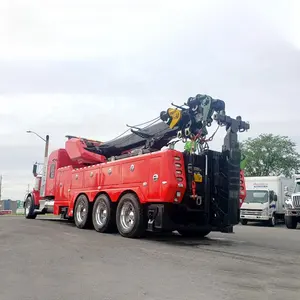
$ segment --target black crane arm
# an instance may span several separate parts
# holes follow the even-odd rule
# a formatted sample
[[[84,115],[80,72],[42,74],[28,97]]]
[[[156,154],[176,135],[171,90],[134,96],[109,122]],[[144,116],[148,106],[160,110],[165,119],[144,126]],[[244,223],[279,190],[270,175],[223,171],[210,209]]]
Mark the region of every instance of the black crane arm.
[[[237,131],[241,132],[249,129],[249,124],[243,121],[240,117],[233,119],[225,114],[225,104],[223,100],[215,99],[207,95],[198,94],[194,97],[190,97],[184,105],[179,106],[172,103],[173,107],[160,113],[160,117],[161,121],[153,125],[149,125],[143,128],[131,127],[131,134],[118,138],[108,142],[103,142],[91,141],[87,139],[83,139],[86,150],[102,155],[108,158],[114,156],[119,156],[135,149],[143,149],[151,151],[156,151],[166,146],[175,138],[185,140],[189,139],[194,140],[207,135],[207,127],[211,126],[213,120],[217,121],[219,125],[226,126],[227,134],[227,138],[224,142],[226,148],[234,148],[237,141]]]

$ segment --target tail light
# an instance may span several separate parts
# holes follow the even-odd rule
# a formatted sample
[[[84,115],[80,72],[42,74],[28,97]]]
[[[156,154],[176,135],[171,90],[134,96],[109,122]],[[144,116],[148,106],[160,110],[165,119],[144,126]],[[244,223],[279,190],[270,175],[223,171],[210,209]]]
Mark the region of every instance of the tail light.
[[[182,181],[183,183],[183,179],[182,175],[183,175],[181,159],[179,156],[174,156],[174,160],[176,179],[178,183],[179,188],[180,187],[183,187]],[[173,201],[177,202],[175,200]],[[174,198],[176,199],[178,198]]]
[[[244,172],[242,169],[240,172],[240,206],[242,205],[246,197],[246,188],[244,176]]]

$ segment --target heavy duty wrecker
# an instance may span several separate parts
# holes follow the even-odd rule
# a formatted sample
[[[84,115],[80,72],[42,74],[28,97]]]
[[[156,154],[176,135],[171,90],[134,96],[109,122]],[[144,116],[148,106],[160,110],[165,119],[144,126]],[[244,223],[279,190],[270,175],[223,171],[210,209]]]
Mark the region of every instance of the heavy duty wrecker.
[[[245,197],[244,175],[240,166],[241,154],[236,133],[249,129],[249,125],[239,117],[234,119],[226,115],[224,101],[212,98],[201,94],[189,98],[185,105],[179,106],[172,103],[173,107],[160,113],[159,117],[150,124],[142,128],[130,126],[131,133],[108,142],[101,142],[69,135],[64,148],[53,151],[45,160],[43,176],[37,175],[37,165],[32,166],[36,181],[35,188],[25,196],[24,206],[26,219],[34,219],[39,214],[52,213],[66,219],[73,220],[78,228],[94,227],[96,231],[103,233],[117,231],[123,236],[129,238],[142,237],[146,231],[177,231],[184,236],[197,236],[204,237],[212,231],[233,232],[233,226],[239,223],[240,206]],[[207,127],[210,127],[213,121],[226,128],[226,134],[221,152],[210,150],[207,143],[214,137],[207,138]],[[185,152],[175,150],[175,142],[182,140],[185,144]]]

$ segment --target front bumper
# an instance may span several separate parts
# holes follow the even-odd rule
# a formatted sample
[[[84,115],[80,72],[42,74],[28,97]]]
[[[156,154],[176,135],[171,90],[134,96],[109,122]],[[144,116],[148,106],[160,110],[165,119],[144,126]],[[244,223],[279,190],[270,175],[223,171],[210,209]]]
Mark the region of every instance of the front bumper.
[[[285,216],[289,216],[300,217],[300,210],[298,209],[286,209],[285,214]]]
[[[257,215],[250,215],[244,214],[240,216],[240,219],[253,220],[262,220],[266,221],[270,219],[270,217],[269,216]]]

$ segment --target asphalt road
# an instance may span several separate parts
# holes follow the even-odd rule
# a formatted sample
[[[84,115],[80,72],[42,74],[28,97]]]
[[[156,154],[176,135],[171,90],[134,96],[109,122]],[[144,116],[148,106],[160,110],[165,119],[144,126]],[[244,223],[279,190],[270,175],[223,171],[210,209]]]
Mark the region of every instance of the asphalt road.
[[[139,299],[180,300],[241,299],[246,300],[263,299],[298,300],[300,296],[300,230],[289,230],[285,228],[272,228],[256,226],[237,226],[234,234],[211,233],[208,238],[201,240],[185,239],[179,236],[153,236],[140,240],[125,239],[118,235],[110,235],[100,234],[92,230],[79,230],[71,223],[50,219],[25,220],[21,217],[0,217],[0,300],[27,300],[31,299],[46,300],[68,300],[73,299],[98,300],[134,300]]]

